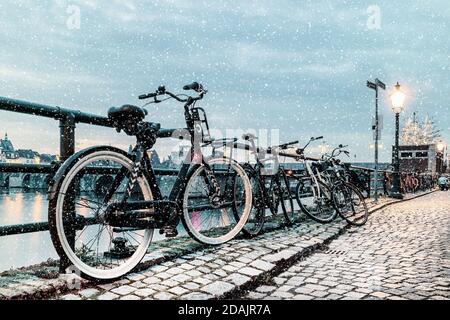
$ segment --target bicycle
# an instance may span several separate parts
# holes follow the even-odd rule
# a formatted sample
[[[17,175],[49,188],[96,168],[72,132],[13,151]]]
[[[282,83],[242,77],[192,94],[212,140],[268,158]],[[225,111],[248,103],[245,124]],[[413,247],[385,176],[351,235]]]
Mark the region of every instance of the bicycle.
[[[322,137],[312,137],[304,147],[295,149],[293,154],[281,154],[281,155],[293,157],[298,161],[302,161],[305,165],[306,171],[306,175],[300,179],[296,190],[297,200],[300,208],[310,217],[314,220],[323,223],[327,223],[332,221],[336,218],[338,214],[350,224],[358,226],[366,224],[368,216],[368,209],[364,197],[358,188],[351,183],[347,181],[349,175],[342,175],[336,167],[337,162],[335,159],[342,151],[345,146],[340,146],[333,150],[332,156],[324,157],[326,161],[305,157],[304,152],[311,142],[324,138]],[[330,166],[334,168],[334,174],[324,174]],[[340,153],[335,154],[336,150]]]
[[[321,223],[327,223],[333,221],[337,214],[332,202],[331,190],[328,184],[329,181],[325,180],[321,173],[326,169],[319,161],[319,159],[306,157],[304,153],[308,146],[313,142],[324,138],[321,136],[319,137],[312,137],[304,147],[295,149],[293,154],[285,154],[304,164],[304,174],[301,176],[293,176],[298,182],[295,190],[296,200],[301,210],[312,219]]]
[[[67,259],[87,278],[104,280],[117,278],[131,271],[146,254],[156,228],[168,238],[178,235],[177,226],[180,220],[189,235],[199,242],[211,245],[222,244],[234,238],[244,226],[248,218],[252,202],[251,186],[245,171],[236,161],[225,157],[214,158],[206,160],[201,151],[201,144],[209,131],[205,110],[196,106],[196,102],[202,99],[207,91],[196,82],[182,89],[195,91],[198,95],[194,97],[182,94],[175,95],[161,86],[155,92],[138,96],[141,100],[153,98],[151,102],[144,104],[157,103],[171,99],[183,103],[186,129],[161,129],[160,124],[143,121],[147,113],[143,108],[130,105],[109,109],[108,117],[118,132],[124,131],[128,135],[136,137],[136,144],[130,154],[112,146],[96,146],[79,151],[64,162],[56,174],[51,187],[49,201],[49,220],[51,239],[60,257]],[[158,138],[171,137],[178,131],[191,141],[191,150],[181,167],[168,197],[163,197],[147,153],[153,146]],[[83,189],[83,176],[99,173],[112,175],[113,182],[100,194]],[[206,132],[202,129],[206,124]]]
[[[266,220],[266,210],[267,208],[275,219],[278,214],[278,209],[281,204],[284,219],[287,225],[291,225],[298,221],[296,217],[288,178],[283,168],[279,166],[278,160],[277,151],[285,149],[291,145],[299,143],[296,141],[270,147],[265,150],[257,147],[255,141],[258,138],[252,134],[248,133],[243,135],[243,139],[250,142],[247,144],[234,143],[234,147],[249,150],[255,157],[256,164],[252,165],[248,163],[243,166],[247,173],[253,189],[253,200],[252,211],[246,224],[242,231],[248,236],[253,237],[260,233]],[[266,173],[265,162],[274,161],[274,169],[268,174]],[[266,158],[267,153],[274,156]]]
[[[352,176],[350,173],[349,167],[341,164],[341,162],[338,158],[341,153],[343,153],[349,156],[349,152],[343,149],[347,147],[347,146],[340,145],[332,151],[331,155],[326,154],[322,156],[324,169],[329,183],[331,186],[331,192],[334,206],[337,212],[343,218],[351,225],[360,226],[366,223],[368,218],[368,209],[363,195],[360,189],[355,184],[351,182]]]

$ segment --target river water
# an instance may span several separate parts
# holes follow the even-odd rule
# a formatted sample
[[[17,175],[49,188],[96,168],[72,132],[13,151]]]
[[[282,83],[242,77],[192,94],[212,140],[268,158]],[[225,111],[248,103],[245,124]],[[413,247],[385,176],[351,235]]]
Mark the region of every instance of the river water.
[[[53,246],[49,232],[46,231],[0,237],[0,272],[10,269],[38,264],[45,261],[50,258],[57,259],[59,258]],[[0,190],[0,226],[39,222],[46,222],[48,219],[47,215],[48,205],[47,194],[42,192],[24,192],[18,189],[13,189],[7,192]],[[152,242],[164,240],[165,238],[155,231]],[[179,226],[180,235],[185,235],[185,231]]]
[[[50,239],[49,232],[39,232],[34,233],[0,237],[0,272],[10,269],[40,263],[50,258],[58,258]],[[47,221],[47,206],[48,202],[45,193],[25,193],[20,190],[11,190],[7,192],[0,192],[0,226],[36,222],[43,222]]]
[[[0,272],[10,269],[38,264],[45,261],[50,258],[57,259],[58,257],[51,240],[49,232],[39,232],[0,237]],[[0,189],[0,226],[40,222],[45,222],[49,219],[47,217],[48,205],[47,194],[43,192],[25,192],[19,189],[11,189],[7,191]],[[161,184],[163,194],[167,194],[170,190],[171,184],[167,184],[171,179],[169,178]],[[153,238],[153,242],[160,241],[166,238],[155,231]],[[181,223],[178,228],[180,237],[187,234]]]

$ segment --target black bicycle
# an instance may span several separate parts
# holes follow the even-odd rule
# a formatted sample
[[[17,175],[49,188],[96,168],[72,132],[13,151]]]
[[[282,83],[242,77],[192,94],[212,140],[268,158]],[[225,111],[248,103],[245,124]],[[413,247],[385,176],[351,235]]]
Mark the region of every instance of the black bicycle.
[[[161,86],[156,92],[140,95],[140,99],[154,99],[149,103],[159,103],[168,99],[174,99],[184,104],[184,113],[187,129],[163,130],[158,123],[145,122],[146,111],[142,108],[130,105],[109,109],[108,117],[115,128],[137,138],[136,146],[129,154],[112,146],[96,146],[81,150],[65,161],[56,174],[50,191],[49,218],[51,238],[60,257],[66,258],[87,277],[98,279],[114,279],[132,270],[146,254],[155,229],[160,229],[160,233],[170,237],[177,235],[177,228],[180,218],[189,235],[199,242],[212,245],[219,245],[232,239],[239,233],[246,223],[251,209],[252,199],[251,185],[244,169],[235,161],[226,157],[204,158],[200,147],[209,133],[203,129],[209,130],[205,110],[194,105],[207,93],[199,83],[184,86],[184,90],[194,90],[199,94],[195,97],[173,94]],[[191,141],[191,151],[182,165],[169,196],[164,198],[158,184],[147,151],[152,148],[157,138],[175,136],[183,136]],[[105,188],[95,188],[86,182],[93,176],[101,175],[111,177]]]
[[[358,187],[348,181],[349,177],[345,167],[341,165],[337,158],[342,153],[348,155],[348,151],[344,150],[345,146],[341,145],[333,150],[332,155],[324,155],[321,159],[317,159],[306,157],[304,153],[307,146],[312,142],[324,138],[318,137],[316,138],[311,138],[305,147],[294,150],[293,154],[287,154],[284,156],[290,156],[304,163],[306,173],[303,177],[297,178],[299,182],[296,189],[297,200],[300,207],[307,215],[316,221],[323,223],[327,223],[332,221],[336,218],[338,214],[350,224],[360,226],[366,223],[368,218],[368,209],[364,197]]]
[[[249,150],[255,157],[255,164],[252,165],[248,163],[243,165],[250,180],[253,192],[253,205],[248,219],[243,231],[247,236],[255,236],[260,233],[266,220],[266,210],[267,208],[277,221],[280,204],[282,210],[285,222],[290,225],[296,222],[298,218],[294,208],[290,186],[290,182],[284,169],[279,165],[277,151],[285,149],[292,145],[298,143],[298,141],[283,144],[265,149],[258,148],[255,142],[257,138],[254,134],[244,134],[243,139],[249,141],[249,145],[236,143],[235,147]],[[272,169],[266,166],[271,161]]]
[[[344,148],[348,147],[341,144],[338,147],[334,148],[331,154],[324,154],[321,161],[319,163],[323,168],[321,175],[328,183],[331,189],[334,206],[339,214],[351,225],[360,226],[366,223],[368,219],[368,209],[363,195],[360,188],[353,183],[348,165],[343,165],[341,161],[337,158],[342,154],[349,156],[349,152]]]

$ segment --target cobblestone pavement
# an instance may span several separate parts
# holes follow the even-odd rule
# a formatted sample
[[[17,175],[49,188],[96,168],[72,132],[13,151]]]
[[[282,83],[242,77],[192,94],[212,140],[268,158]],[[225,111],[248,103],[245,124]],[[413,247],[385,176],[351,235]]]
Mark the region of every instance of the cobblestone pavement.
[[[267,233],[255,239],[243,241],[237,240],[217,248],[197,252],[151,267],[144,271],[128,275],[124,279],[106,284],[93,286],[89,288],[57,297],[59,299],[122,299],[126,300],[149,299],[201,299],[222,298],[238,291],[241,286],[247,285],[253,281],[258,281],[276,268],[280,262],[293,259],[304,251],[319,245],[337,236],[346,224],[341,222],[326,226],[317,224],[313,222],[308,222],[297,226]]]
[[[437,192],[422,198],[394,205],[374,214],[367,225],[358,229],[351,229],[332,242],[326,250],[312,255],[245,295],[249,299],[421,299],[450,299],[450,192]]]
[[[43,276],[25,274],[19,270],[8,276],[4,274],[0,277],[0,299],[67,299],[71,300],[90,299],[201,299],[246,298],[302,298],[325,297],[329,298],[382,296],[386,288],[393,290],[400,286],[406,288],[399,277],[408,277],[412,286],[419,278],[421,286],[426,286],[423,277],[433,277],[432,296],[448,297],[444,292],[448,285],[447,279],[444,275],[436,276],[445,262],[448,268],[448,258],[429,254],[429,248],[448,239],[441,227],[448,224],[448,215],[434,209],[429,212],[429,203],[434,202],[433,207],[439,208],[439,201],[443,203],[441,207],[448,211],[441,196],[429,195],[403,204],[395,204],[389,209],[374,215],[363,229],[347,229],[346,223],[338,221],[328,225],[322,225],[308,219],[297,225],[287,228],[268,226],[265,233],[253,239],[237,239],[219,247],[208,247],[200,245],[191,239],[172,239],[156,245],[145,258],[138,271],[114,282],[99,285],[85,280],[80,281],[81,289],[69,290],[74,283],[67,274],[48,279]],[[393,201],[385,198],[374,210]],[[403,267],[409,262],[413,265],[404,272]],[[328,243],[332,243],[329,252],[325,252]],[[384,283],[386,277],[395,282]],[[386,240],[390,247],[383,246]],[[431,238],[433,230],[438,232]],[[283,271],[294,265],[288,272]],[[415,218],[419,223],[414,226]],[[408,293],[417,293],[411,289]]]

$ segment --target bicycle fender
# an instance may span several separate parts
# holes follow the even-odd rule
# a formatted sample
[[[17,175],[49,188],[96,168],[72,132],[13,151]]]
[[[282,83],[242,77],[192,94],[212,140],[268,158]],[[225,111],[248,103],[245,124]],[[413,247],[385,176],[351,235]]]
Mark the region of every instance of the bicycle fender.
[[[51,179],[49,183],[49,187],[47,193],[48,200],[50,201],[54,199],[61,183],[70,169],[80,160],[88,155],[98,151],[105,150],[120,153],[129,157],[128,153],[121,149],[115,147],[109,146],[93,146],[79,151],[74,154],[64,161],[57,171],[55,175]]]

